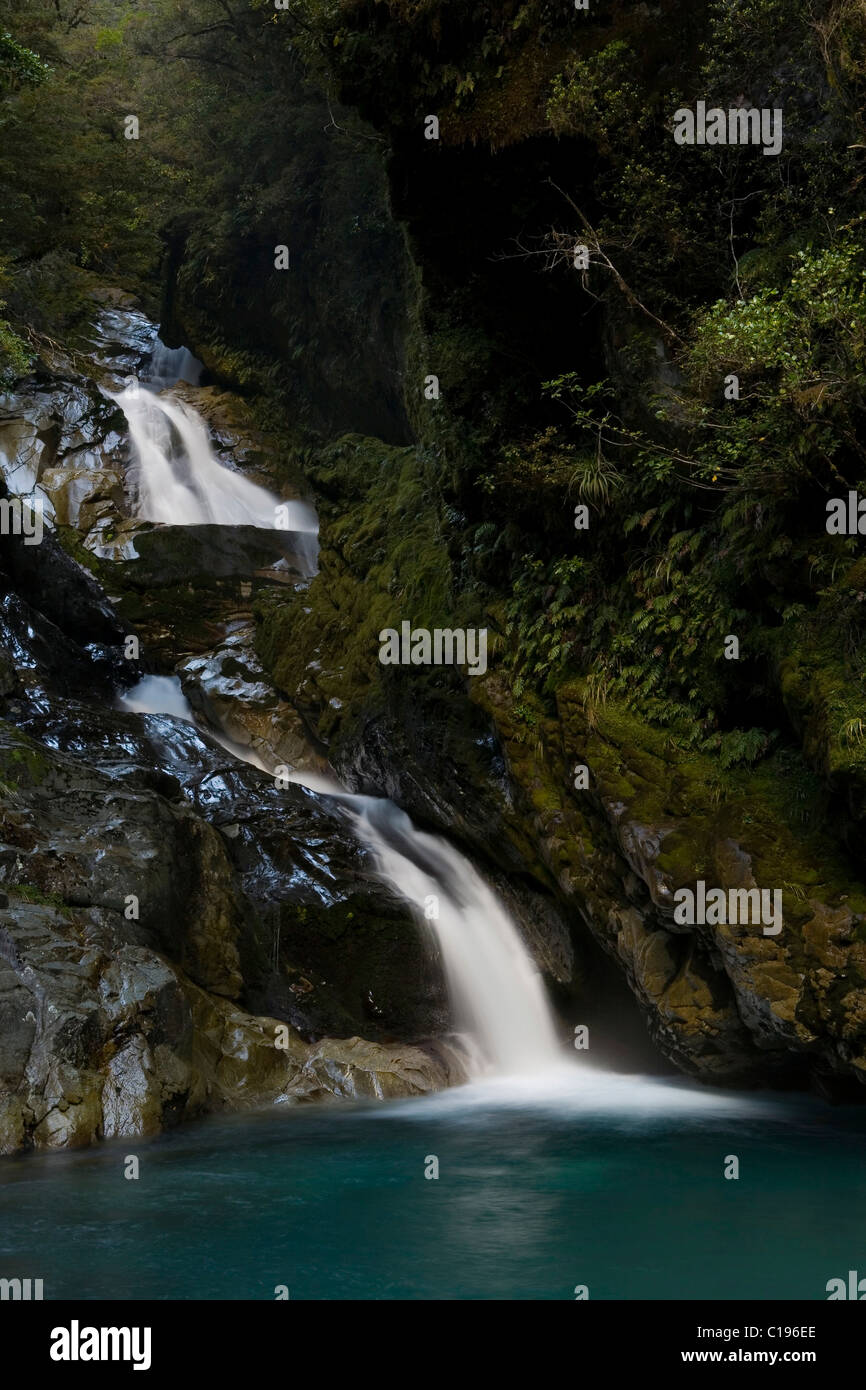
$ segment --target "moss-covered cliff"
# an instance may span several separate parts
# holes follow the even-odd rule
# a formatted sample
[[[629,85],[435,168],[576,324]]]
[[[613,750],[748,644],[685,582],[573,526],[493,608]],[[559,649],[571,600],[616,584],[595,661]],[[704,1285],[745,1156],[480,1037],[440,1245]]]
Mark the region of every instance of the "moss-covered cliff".
[[[376,671],[374,630],[400,621],[488,626],[497,676],[467,687],[490,718],[521,812],[503,817],[522,864],[543,883],[551,875],[625,967],[663,1045],[684,1064],[724,1075],[801,1067],[796,1054],[813,1054],[819,1070],[858,1071],[863,978],[860,974],[863,654],[858,540],[827,534],[825,503],[863,482],[864,276],[860,171],[863,6],[788,7],[760,0],[740,6],[591,7],[588,16],[545,4],[503,4],[468,13],[443,5],[307,4],[302,50],[388,141],[391,196],[418,270],[405,398],[418,443],[390,473],[391,508],[376,487],[361,498],[343,465],[329,474],[323,575],[313,583],[304,622],[316,635],[316,670],[301,677],[290,614],[263,613],[262,650],[290,694],[302,694],[338,765],[482,843],[485,837],[465,803],[489,804],[492,770],[471,753],[473,723],[458,689],[441,677]],[[784,892],[784,941],[734,946],[698,932],[685,958],[660,897],[705,875],[711,882],[771,884]],[[754,105],[784,112],[783,154],[676,146],[672,113],[701,99],[724,108]],[[610,880],[598,897],[604,860],[629,867],[646,884],[628,938]],[[408,473],[432,484],[410,529],[397,480]],[[407,567],[405,543],[409,535],[436,537],[442,568],[429,583],[430,550],[419,542],[417,571]],[[423,789],[436,779],[437,745],[449,760],[447,812]],[[591,792],[568,795],[570,760],[588,763]],[[426,373],[440,377],[441,401],[422,398]],[[576,241],[589,249],[589,270],[571,264]],[[424,140],[427,115],[439,117],[439,141]],[[575,530],[576,506],[587,508],[587,529]],[[427,739],[400,736],[427,721]],[[494,828],[486,851],[503,857]]]
[[[497,872],[565,907],[577,938],[592,934],[628,978],[663,1049],[681,1065],[713,1078],[860,1077],[864,1055],[862,824],[864,800],[864,579],[858,537],[828,533],[826,503],[866,487],[863,429],[866,335],[863,178],[865,9],[861,0],[744,0],[740,3],[591,4],[585,13],[555,0],[502,0],[476,8],[433,0],[300,0],[288,10],[205,6],[196,23],[164,4],[131,22],[117,41],[141,60],[138,96],[154,123],[153,166],[134,175],[161,195],[126,261],[151,294],[163,287],[167,333],[196,349],[218,381],[246,391],[254,416],[278,436],[285,470],[302,465],[322,515],[321,572],[303,592],[261,593],[256,604],[258,656],[342,775],[358,789],[388,791],[422,820],[460,836]],[[786,928],[778,940],[707,929],[677,932],[668,907],[673,891],[702,877],[732,887],[755,884],[783,891]],[[380,666],[377,633],[408,619],[416,626],[487,627],[492,671],[483,679]],[[783,112],[782,150],[676,144],[673,113],[696,104]],[[53,325],[43,254],[17,231],[10,325],[22,343]],[[21,76],[12,81],[18,119],[34,103]],[[290,247],[291,269],[274,269],[275,245]],[[190,73],[194,101],[176,91],[179,70]],[[574,764],[588,766],[588,788],[574,788]],[[38,204],[38,169],[28,172],[27,197]]]

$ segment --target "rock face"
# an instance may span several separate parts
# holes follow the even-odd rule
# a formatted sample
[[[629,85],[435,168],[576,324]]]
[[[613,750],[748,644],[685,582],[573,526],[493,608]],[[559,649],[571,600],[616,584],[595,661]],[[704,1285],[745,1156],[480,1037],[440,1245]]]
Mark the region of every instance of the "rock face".
[[[406,356],[406,282],[410,275],[402,230],[391,217],[378,144],[370,132],[355,133],[358,123],[309,81],[300,63],[284,49],[288,67],[280,73],[277,88],[283,139],[268,141],[268,158],[258,174],[262,194],[239,226],[213,217],[208,209],[179,215],[166,229],[168,275],[162,317],[167,342],[191,344],[217,379],[246,389],[276,386],[287,417],[328,437],[355,429],[395,443],[409,439],[402,379]],[[290,263],[286,273],[274,273],[274,214],[285,231]],[[348,139],[337,134],[348,117],[354,132]],[[210,275],[223,287],[217,296],[209,288]]]
[[[588,707],[583,687],[564,687],[559,692],[558,717],[540,721],[544,757],[528,758],[520,719],[502,681],[492,676],[476,696],[496,722],[517,793],[514,804],[524,827],[530,821],[543,866],[556,877],[560,891],[577,902],[593,935],[622,969],[646,1014],[656,1042],[681,1068],[711,1081],[813,1083],[841,1094],[866,1076],[866,1035],[862,1022],[866,993],[862,938],[866,940],[866,896],[830,833],[804,829],[796,814],[799,765],[785,753],[760,773],[734,777],[722,796],[714,797],[711,778],[698,756],[682,757],[621,709]],[[674,919],[674,892],[700,881],[724,889],[779,889],[783,906],[782,931],[765,936],[760,922],[680,923]],[[569,772],[576,762],[590,768],[590,788],[576,791]]]
[[[698,759],[680,759],[620,709],[599,710],[588,723],[581,690],[560,691],[558,719],[539,715],[531,736],[503,682],[493,675],[473,688],[477,702],[490,715],[507,771],[508,796],[500,800],[497,835],[487,850],[502,860],[516,853],[537,882],[551,884],[566,916],[569,904],[626,978],[643,1011],[656,1044],[681,1069],[708,1081],[739,1084],[813,1084],[830,1094],[859,1095],[858,1082],[866,1078],[866,959],[866,894],[830,833],[804,832],[796,816],[797,771],[782,756],[759,777],[742,775],[717,803],[712,796],[712,779]],[[674,920],[674,890],[694,887],[698,879],[723,890],[765,888],[781,891],[784,921],[779,935],[763,935],[761,923],[677,924]],[[589,767],[590,788],[576,792],[570,772],[576,762]],[[420,767],[409,762],[402,791],[425,785]],[[472,802],[467,780],[454,803]],[[464,780],[473,763],[463,760]]]
[[[85,1144],[104,1138],[154,1133],[183,1118],[221,1108],[334,1096],[375,1097],[420,1093],[464,1078],[460,1049],[448,1043],[449,1015],[439,963],[405,906],[381,883],[340,802],[293,785],[282,787],[179,717],[134,714],[118,707],[118,699],[154,667],[179,664],[190,698],[221,736],[262,753],[261,764],[325,769],[298,716],[267,684],[250,644],[249,605],[256,582],[282,586],[296,582],[283,538],[250,528],[199,527],[192,530],[129,523],[124,482],[125,449],[98,383],[70,372],[68,381],[45,373],[5,405],[4,472],[11,486],[42,487],[53,502],[53,526],[35,546],[15,534],[0,536],[0,1032],[0,1151]],[[101,314],[96,334],[96,373],[115,384],[153,346],[154,327],[128,306]],[[89,501],[111,472],[113,525],[133,542],[95,556]],[[232,450],[226,401],[211,392],[223,452]],[[256,440],[249,431],[237,442],[243,463],[253,468]],[[127,654],[133,631],[146,642],[138,657]]]
[[[338,812],[298,786],[282,790],[172,718],[135,716],[59,698],[52,671],[38,662],[47,623],[32,615],[39,634],[19,677],[8,679],[4,712],[23,727],[0,723],[0,876],[7,904],[0,911],[2,1145],[6,1153],[26,1144],[64,1145],[123,1134],[152,1133],[178,1118],[222,1106],[330,1095],[406,1094],[441,1086],[462,1075],[456,1053],[370,1040],[444,1031],[448,1024],[439,975],[404,908],[375,881],[365,855]],[[349,1035],[363,1027],[368,1041],[332,1042],[322,1033]],[[69,640],[50,647],[61,669]],[[8,623],[1,634],[8,652],[16,633]]]
[[[220,730],[241,747],[256,755],[268,769],[284,766],[293,771],[303,770],[324,776],[329,772],[327,761],[311,747],[309,734],[299,714],[289,703],[278,696],[266,678],[255,649],[255,630],[252,624],[238,624],[218,646],[204,655],[189,658],[179,665],[178,672],[187,698],[206,723]]]
[[[0,1154],[28,1147],[75,1147],[104,1139],[155,1134],[180,1120],[220,1109],[317,1099],[325,1096],[376,1097],[425,1093],[463,1079],[457,1052],[378,1044],[356,1038],[305,1044],[294,1029],[276,1019],[252,1015],[225,998],[201,988],[162,955],[137,942],[134,932],[109,912],[42,906],[14,896],[0,928]]]
[[[41,363],[32,377],[18,384],[15,394],[0,395],[0,471],[11,494],[31,494],[41,501],[48,524],[75,527],[85,548],[96,554],[115,554],[117,547],[109,539],[129,515],[126,488],[127,448],[123,413],[108,393],[119,391],[156,340],[156,328],[136,308],[97,310],[88,355],[58,353]]]
[[[265,669],[353,789],[388,793],[418,820],[455,835],[490,867],[553,910],[578,958],[591,937],[627,982],[660,1049],[680,1068],[712,1082],[802,1084],[862,1098],[866,927],[862,843],[866,780],[862,711],[864,563],[854,548],[815,559],[811,491],[833,490],[820,468],[861,477],[844,439],[805,466],[802,494],[788,486],[803,438],[801,381],[793,391],[789,424],[755,415],[755,448],[723,450],[727,481],[697,506],[694,484],[717,480],[716,466],[698,471],[699,445],[727,346],[697,387],[691,371],[707,346],[691,331],[730,290],[726,253],[695,237],[696,260],[661,266],[656,247],[643,256],[633,229],[701,205],[695,164],[671,202],[667,189],[650,218],[636,194],[632,112],[654,112],[641,143],[649,168],[671,170],[668,116],[683,90],[733,92],[747,50],[756,107],[773,91],[810,91],[809,121],[821,110],[822,153],[807,177],[863,135],[824,98],[845,65],[814,39],[811,14],[802,10],[781,48],[765,5],[747,47],[712,5],[612,6],[581,30],[567,7],[532,2],[477,10],[432,3],[310,7],[336,90],[387,142],[390,188],[421,286],[408,362],[434,364],[442,402],[428,404],[407,372],[405,396],[418,447],[399,452],[350,436],[314,464],[322,520],[320,572],[304,593],[262,600],[256,640]],[[406,618],[416,627],[488,627],[491,671],[467,682],[454,672],[381,669],[376,635]],[[674,893],[702,881],[717,888],[781,892],[784,924],[779,936],[764,936],[760,924],[675,922]],[[782,210],[773,193],[740,236],[762,269],[731,312],[757,303],[792,243],[765,235]],[[588,297],[556,238],[563,275],[539,275],[534,254],[564,217],[577,236],[599,237]],[[580,974],[548,926],[532,940],[539,964],[560,984]],[[441,122],[436,161],[419,160],[417,111],[422,92]],[[538,402],[575,381],[576,431]],[[749,624],[749,657],[728,663],[714,653],[738,624]],[[653,478],[655,448],[688,465],[688,477]],[[584,477],[592,531],[575,537],[571,512]],[[764,486],[762,448],[777,436],[779,485]],[[597,464],[611,463],[611,487],[580,472],[597,445]],[[634,94],[619,136],[609,112],[627,89]],[[608,434],[608,403],[625,430]],[[790,147],[812,148],[804,125]],[[781,388],[768,369],[765,401]],[[585,409],[598,389],[607,404]]]
[[[554,713],[529,696],[518,701],[496,670],[467,681],[448,671],[384,670],[376,660],[378,628],[390,624],[395,610],[379,577],[383,538],[372,514],[377,493],[365,498],[356,485],[348,446],[343,453],[342,496],[337,469],[323,470],[332,504],[322,517],[320,572],[302,594],[281,596],[279,608],[266,608],[257,639],[264,664],[320,741],[345,784],[358,792],[388,794],[417,820],[458,837],[483,863],[514,911],[549,983],[568,997],[585,984],[593,941],[628,984],[659,1050],[680,1069],[713,1083],[811,1085],[833,1094],[858,1095],[866,1057],[866,974],[861,957],[866,934],[866,890],[830,820],[803,814],[821,789],[791,750],[780,750],[754,771],[733,772],[720,784],[717,766],[695,754],[685,756],[615,703],[598,704],[583,686],[562,686]],[[779,936],[764,936],[760,925],[678,925],[673,918],[674,893],[699,881],[724,889],[758,887],[782,893],[784,926]],[[415,518],[415,570],[395,559],[402,591],[423,593],[436,569],[437,552],[425,550],[434,523],[422,514]],[[616,1033],[628,1008],[619,996],[595,1030],[598,1041]],[[577,791],[572,770],[579,763],[588,769],[588,787]],[[402,491],[388,497],[391,507],[407,507],[406,465]]]
[[[55,527],[34,547],[16,535],[0,537],[0,1052],[0,1150],[80,1144],[158,1130],[211,1109],[334,1097],[381,1097],[424,1092],[464,1078],[437,956],[402,902],[381,884],[339,798],[274,781],[276,766],[321,775],[332,767],[351,790],[390,795],[420,822],[460,839],[508,904],[539,967],[568,1016],[584,1018],[607,961],[627,983],[661,1052],[681,1069],[714,1083],[813,1083],[842,1095],[866,1073],[866,896],[828,837],[799,828],[789,803],[802,793],[784,756],[714,794],[712,774],[677,755],[615,707],[595,707],[582,686],[560,688],[555,717],[528,699],[518,704],[495,669],[468,683],[447,671],[419,680],[376,668],[374,635],[391,609],[392,570],[381,566],[381,512],[395,506],[413,528],[396,576],[422,605],[434,592],[446,557],[418,464],[407,451],[352,440],[325,454],[319,471],[325,515],[321,573],[300,582],[283,539],[253,528],[165,527],[129,518],[122,448],[116,452],[97,381],[44,376],[7,408],[5,475],[14,480],[22,457],[34,459],[28,485],[50,489]],[[700,878],[720,887],[782,889],[786,929],[776,938],[736,923],[681,925],[673,917],[674,892]],[[261,476],[261,440],[225,392],[182,388],[208,411],[221,450]],[[115,382],[153,343],[138,315],[101,318],[98,372]],[[120,700],[143,676],[174,671],[197,719],[130,712]],[[70,463],[77,431],[90,453],[84,472],[98,489],[117,464],[110,528]],[[623,991],[592,1028],[601,1052],[623,1025]],[[589,789],[574,789],[574,764],[590,769]],[[143,641],[140,655],[129,655],[130,633]]]

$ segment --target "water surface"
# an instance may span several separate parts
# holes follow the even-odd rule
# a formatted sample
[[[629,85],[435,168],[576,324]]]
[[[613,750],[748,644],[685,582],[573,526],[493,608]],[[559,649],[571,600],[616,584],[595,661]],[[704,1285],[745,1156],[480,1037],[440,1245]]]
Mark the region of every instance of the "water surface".
[[[797,1097],[713,1092],[693,1085],[570,1068],[544,1077],[479,1083],[434,1097],[379,1105],[278,1106],[266,1112],[207,1120],[152,1141],[122,1142],[93,1151],[4,1160],[0,1166],[0,1274],[45,1278],[45,1297],[93,1299],[273,1299],[276,1286],[287,1285],[292,1299],[573,1299],[575,1285],[588,1284],[591,1299],[826,1298],[826,1280],[855,1268],[866,1274],[866,1112]],[[124,1179],[124,1158],[133,1152],[140,1158],[140,1180]],[[739,1181],[722,1176],[729,1154],[740,1158]],[[437,1157],[439,1179],[423,1175]]]

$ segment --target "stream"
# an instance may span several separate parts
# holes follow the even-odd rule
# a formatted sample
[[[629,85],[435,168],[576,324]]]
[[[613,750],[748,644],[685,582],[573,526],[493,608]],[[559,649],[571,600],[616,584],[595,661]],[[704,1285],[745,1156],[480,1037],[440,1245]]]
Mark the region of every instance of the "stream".
[[[326,772],[295,767],[290,778],[343,817],[389,891],[410,905],[420,932],[430,932],[445,977],[466,1083],[435,1094],[380,1103],[347,1100],[304,1106],[286,1104],[197,1121],[151,1139],[121,1138],[84,1151],[43,1153],[4,1160],[0,1190],[0,1247],[4,1267],[45,1280],[46,1298],[272,1299],[284,1286],[292,1299],[572,1299],[585,1286],[590,1298],[824,1298],[826,1282],[866,1259],[849,1234],[866,1223],[866,1184],[861,1159],[866,1113],[790,1094],[720,1091],[685,1081],[608,1071],[568,1046],[536,966],[507,907],[470,860],[445,838],[419,829],[394,801],[351,794]],[[316,513],[302,500],[286,502],[216,458],[205,422],[191,405],[171,393],[180,378],[195,385],[201,367],[185,349],[168,350],[158,342],[142,375],[109,393],[128,420],[135,519],[168,525],[273,528],[280,506],[307,577],[316,571]],[[124,691],[114,708],[160,730],[175,762],[196,760],[203,734],[239,762],[273,778],[280,761],[193,710],[177,677],[148,675]],[[140,1162],[135,1182],[123,1176],[130,1155]],[[736,1181],[724,1176],[732,1154],[740,1164]]]
[[[560,1047],[540,977],[510,917],[466,858],[441,838],[420,832],[395,804],[387,799],[351,795],[334,780],[329,789],[346,810],[356,833],[373,854],[381,876],[430,926],[441,952],[458,1028],[468,1036],[467,1064],[470,1075],[543,1072],[561,1062]],[[272,527],[280,504],[274,495],[221,465],[210,448],[206,426],[193,409],[171,399],[170,392],[141,389],[166,383],[166,353],[157,351],[141,384],[134,379],[117,399],[128,420],[136,464],[134,475],[138,514],[144,519],[191,526],[209,524]],[[183,697],[178,680],[146,678],[120,701],[120,707],[143,714],[167,714],[195,724],[195,714]],[[317,523],[311,508],[300,502],[288,503],[289,529],[311,539],[304,555],[312,571]],[[227,749],[260,769],[276,771],[225,738],[224,730],[212,730]],[[196,360],[190,356],[175,358],[174,370],[198,376]],[[328,783],[296,773],[293,779],[320,794]]]

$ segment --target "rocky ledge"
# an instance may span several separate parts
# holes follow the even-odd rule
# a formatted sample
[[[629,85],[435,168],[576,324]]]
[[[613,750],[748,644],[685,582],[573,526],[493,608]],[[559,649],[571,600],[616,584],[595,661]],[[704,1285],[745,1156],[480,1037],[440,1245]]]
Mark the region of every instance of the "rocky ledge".
[[[232,744],[258,764],[324,769],[299,717],[264,680],[250,641],[251,604],[258,587],[299,583],[286,564],[286,541],[253,528],[156,526],[131,516],[127,443],[108,391],[145,360],[156,331],[132,305],[112,306],[96,319],[91,377],[79,357],[43,363],[15,397],[4,397],[0,441],[1,490],[34,492],[45,499],[47,526],[40,545],[28,545],[24,534],[0,536],[0,1054],[0,1152],[153,1133],[180,1120],[223,1108],[340,1097],[384,1097],[427,1092],[465,1078],[459,1045],[449,1039],[450,1022],[439,963],[404,903],[380,882],[339,801],[275,779],[232,754]],[[192,704],[216,739],[181,716],[138,714],[123,706],[123,695],[147,676],[169,678],[176,664]],[[261,468],[260,440],[240,426],[244,408],[203,387],[217,446],[238,470]]]

